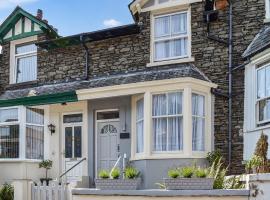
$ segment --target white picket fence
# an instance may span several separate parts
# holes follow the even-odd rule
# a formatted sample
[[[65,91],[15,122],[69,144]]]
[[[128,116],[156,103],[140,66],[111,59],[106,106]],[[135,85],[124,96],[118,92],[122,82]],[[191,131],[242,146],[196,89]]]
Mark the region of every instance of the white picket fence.
[[[59,182],[57,181],[50,181],[48,187],[44,181],[42,185],[41,182],[37,183],[38,184],[32,183],[31,189],[32,191],[31,198],[33,200],[70,200],[71,198],[71,193],[68,185],[64,183],[59,184]]]

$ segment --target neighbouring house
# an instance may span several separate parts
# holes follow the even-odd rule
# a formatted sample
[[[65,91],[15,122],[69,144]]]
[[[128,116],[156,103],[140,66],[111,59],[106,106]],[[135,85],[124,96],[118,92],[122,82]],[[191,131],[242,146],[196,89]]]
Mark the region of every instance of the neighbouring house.
[[[266,16],[264,21],[265,23],[258,32],[258,33],[252,41],[245,51],[242,56],[246,60],[245,71],[245,92],[244,123],[244,160],[249,160],[253,153],[258,139],[262,132],[270,137],[270,100],[269,102],[270,94],[270,51],[270,1],[266,1]]]
[[[243,171],[243,148],[244,96],[244,70],[240,69],[233,71],[231,137],[228,134],[228,64],[229,56],[226,41],[228,37],[228,23],[227,10],[213,11],[213,6],[206,6],[210,1],[194,0],[135,0],[128,5],[135,22],[129,25],[63,37],[59,36],[56,29],[45,20],[40,9],[35,17],[18,6],[0,26],[0,43],[3,49],[0,59],[0,183],[16,179],[37,180],[44,176],[44,171],[38,168],[38,163],[44,159],[52,159],[53,167],[49,177],[56,178],[83,158],[87,159],[65,176],[68,182],[79,181],[86,187],[94,187],[94,180],[99,170],[112,168],[119,156],[125,157],[141,171],[143,182],[141,188],[156,188],[155,184],[167,175],[167,170],[172,167],[190,165],[195,162],[199,165],[206,165],[206,154],[215,149],[220,150],[230,165],[231,173],[239,173]],[[233,67],[243,64],[244,60],[241,56],[259,30],[265,26],[265,0],[244,1],[244,0],[233,1]],[[245,116],[255,116],[255,106],[247,108],[252,110]],[[248,89],[253,88],[254,79],[248,79]],[[212,36],[218,37],[223,43],[215,41]]]

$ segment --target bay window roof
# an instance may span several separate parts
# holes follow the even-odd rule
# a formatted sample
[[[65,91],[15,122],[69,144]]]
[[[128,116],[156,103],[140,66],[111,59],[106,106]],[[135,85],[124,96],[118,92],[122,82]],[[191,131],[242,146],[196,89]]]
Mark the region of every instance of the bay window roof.
[[[108,74],[104,76],[97,76],[92,78],[88,80],[83,80],[70,82],[58,83],[48,85],[44,85],[30,88],[11,90],[6,91],[0,95],[0,107],[11,106],[10,102],[14,101],[18,105],[34,105],[36,101],[32,102],[31,99],[35,100],[41,97],[42,101],[37,102],[39,105],[52,104],[54,103],[52,97],[56,96],[59,99],[55,103],[65,102],[65,100],[63,99],[66,94],[67,101],[66,102],[77,101],[76,95],[76,91],[81,89],[98,88],[102,87],[136,83],[149,81],[162,80],[185,77],[189,77],[209,82],[211,82],[204,73],[203,73],[193,64],[188,63],[186,64],[178,64],[165,66],[153,67],[149,68],[139,71],[126,73]],[[29,103],[24,104],[25,100]]]

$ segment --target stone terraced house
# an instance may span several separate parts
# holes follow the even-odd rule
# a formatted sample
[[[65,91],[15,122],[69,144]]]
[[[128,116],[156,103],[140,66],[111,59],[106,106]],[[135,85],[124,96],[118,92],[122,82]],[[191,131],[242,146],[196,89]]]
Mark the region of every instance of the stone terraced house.
[[[0,170],[1,183],[15,179],[37,180],[43,176],[44,171],[38,168],[38,163],[44,159],[51,159],[54,164],[49,176],[55,178],[82,159],[87,159],[66,175],[67,182],[80,182],[85,187],[94,187],[94,180],[99,170],[112,168],[119,156],[126,158],[141,171],[143,181],[142,188],[156,188],[155,184],[167,175],[167,170],[172,167],[190,165],[196,161],[198,165],[206,165],[206,154],[216,148],[221,151],[230,167],[231,173],[239,173],[243,171],[242,161],[249,158],[254,149],[255,139],[258,135],[254,132],[268,124],[270,115],[267,108],[263,108],[263,114],[258,111],[260,118],[256,122],[255,76],[256,66],[264,66],[264,74],[258,73],[258,77],[267,75],[267,64],[254,64],[251,59],[262,47],[268,54],[259,55],[264,56],[270,54],[264,44],[269,44],[270,29],[267,23],[270,18],[269,0],[232,0],[233,9],[232,50],[232,88],[231,121],[229,125],[229,56],[228,39],[229,27],[228,8],[216,11],[210,1],[194,0],[135,0],[128,5],[134,20],[133,24],[64,37],[59,36],[56,29],[43,19],[41,9],[35,17],[18,6],[0,26],[0,42],[2,49],[0,60]],[[238,67],[247,64],[247,60],[252,62],[246,66],[246,109],[244,109],[244,85],[245,73],[244,68]],[[267,102],[269,96],[259,90],[258,100],[259,104]],[[267,83],[258,81],[263,89]],[[257,42],[257,38],[262,38],[262,42]],[[254,42],[254,36],[260,31]]]

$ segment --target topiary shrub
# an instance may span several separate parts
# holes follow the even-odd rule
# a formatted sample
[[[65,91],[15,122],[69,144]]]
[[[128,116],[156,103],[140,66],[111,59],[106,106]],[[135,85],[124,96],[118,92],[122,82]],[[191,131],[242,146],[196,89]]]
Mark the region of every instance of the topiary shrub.
[[[256,145],[256,149],[255,150],[254,155],[259,157],[263,159],[262,167],[264,168],[261,172],[267,172],[266,170],[268,169],[264,169],[268,166],[267,151],[268,153],[268,136],[266,135],[262,132],[262,133]]]

